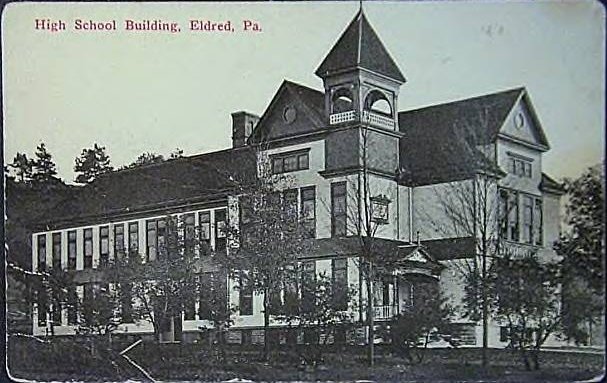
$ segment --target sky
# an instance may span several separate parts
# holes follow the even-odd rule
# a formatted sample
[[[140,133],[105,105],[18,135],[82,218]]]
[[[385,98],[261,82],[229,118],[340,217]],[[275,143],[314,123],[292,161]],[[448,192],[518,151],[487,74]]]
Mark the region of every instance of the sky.
[[[32,156],[38,143],[44,142],[53,156],[61,178],[72,183],[74,160],[80,152],[96,143],[105,146],[115,167],[130,163],[143,151],[167,155],[178,147],[188,156],[231,147],[231,112],[244,110],[261,115],[284,78],[320,90],[323,82],[313,73],[358,10],[359,1],[343,2],[199,3],[70,3],[10,3],[2,14],[2,71],[5,162],[11,162],[17,151]],[[454,1],[392,2],[363,2],[366,16],[407,79],[400,91],[398,110],[406,110],[494,92],[525,85],[552,148],[543,158],[544,171],[558,179],[577,176],[587,167],[603,161],[605,116],[604,29],[605,11],[599,2],[591,1]],[[145,19],[179,23],[180,33],[123,31],[125,20],[141,21]],[[230,21],[235,33],[190,31],[190,20]],[[77,18],[83,21],[116,21],[117,31],[83,31],[74,29]],[[63,20],[67,26],[65,31],[36,30],[36,19]],[[259,24],[261,31],[243,31],[244,19]]]

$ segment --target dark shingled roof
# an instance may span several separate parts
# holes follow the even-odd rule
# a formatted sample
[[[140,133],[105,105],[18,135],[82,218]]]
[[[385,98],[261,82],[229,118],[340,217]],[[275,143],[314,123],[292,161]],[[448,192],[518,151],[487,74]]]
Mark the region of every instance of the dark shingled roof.
[[[433,260],[439,261],[468,258],[472,257],[476,252],[476,247],[474,237],[458,237],[456,238],[449,238],[421,241],[421,246]],[[323,257],[339,255],[358,255],[361,249],[359,237],[353,236],[352,237],[336,238],[324,238],[311,240],[309,247],[310,252],[305,255],[313,257]],[[374,250],[378,252],[383,257],[393,257],[394,261],[402,260],[413,251],[417,249],[417,245],[403,241],[397,240],[378,238],[372,238]]]
[[[327,76],[340,71],[359,67],[370,70],[401,82],[405,82],[405,78],[396,64],[369,23],[361,9],[357,14],[315,72],[319,77],[323,78]]]
[[[430,240],[421,241],[422,246],[427,249],[428,253],[437,261],[441,261],[457,259],[463,259],[473,257],[477,251],[474,237],[459,237],[457,238],[449,238]]]
[[[560,195],[565,193],[565,189],[563,185],[544,173],[542,173],[539,189],[546,192]]]
[[[256,174],[256,157],[254,149],[247,147],[242,147],[175,159],[160,163],[120,170],[108,173],[78,190],[74,197],[65,201],[57,207],[53,221],[60,221],[74,217],[80,218],[136,211],[141,209],[166,208],[185,202],[195,201],[222,195],[229,190],[252,181]]]
[[[400,143],[400,155],[401,181],[406,184],[417,185],[454,181],[468,178],[480,168],[492,167],[492,161],[477,149],[478,146],[494,142],[504,121],[516,102],[524,91],[523,87],[496,93],[399,113],[399,129],[405,134]]]

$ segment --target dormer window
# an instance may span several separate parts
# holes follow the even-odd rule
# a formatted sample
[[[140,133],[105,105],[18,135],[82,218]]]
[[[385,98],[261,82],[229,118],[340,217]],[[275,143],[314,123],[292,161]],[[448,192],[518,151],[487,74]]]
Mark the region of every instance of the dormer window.
[[[508,173],[516,175],[520,177],[532,178],[532,163],[533,159],[513,154],[514,153],[509,153],[508,164]]]
[[[306,150],[302,150],[291,152],[282,153],[271,156],[272,166],[272,174],[278,174],[302,170],[305,170],[309,168],[309,149],[304,149]]]

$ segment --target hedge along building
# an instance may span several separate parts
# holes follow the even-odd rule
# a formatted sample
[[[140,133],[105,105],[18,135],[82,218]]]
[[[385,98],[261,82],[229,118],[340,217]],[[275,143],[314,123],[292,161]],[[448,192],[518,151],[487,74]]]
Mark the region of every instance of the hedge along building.
[[[354,18],[315,72],[323,80],[324,92],[284,80],[261,117],[245,112],[232,113],[232,148],[113,172],[83,187],[76,196],[60,205],[51,219],[42,223],[32,237],[33,271],[61,267],[74,274],[82,284],[76,289],[81,299],[85,299],[86,285],[100,275],[105,263],[124,251],[138,251],[147,262],[154,262],[166,215],[180,215],[186,224],[197,228],[210,253],[231,252],[227,227],[238,227],[241,194],[234,180],[254,179],[263,161],[273,173],[287,176],[302,218],[311,229],[312,243],[307,254],[298,254],[306,272],[316,276],[325,273],[347,286],[359,286],[349,306],[355,321],[365,320],[367,314],[354,302],[365,302],[368,295],[363,285],[366,274],[361,271],[361,237],[372,237],[374,263],[389,259],[393,264],[389,272],[377,273],[373,284],[373,318],[379,322],[389,320],[415,302],[417,280],[436,280],[454,304],[461,304],[464,288],[458,268],[478,255],[480,238],[476,220],[479,215],[479,179],[489,180],[485,195],[491,197],[487,204],[496,207],[490,224],[493,252],[534,253],[552,257],[551,243],[558,238],[560,185],[542,172],[542,156],[550,147],[524,87],[410,111],[396,111],[399,90],[407,81],[361,10]],[[238,281],[225,277],[227,304],[234,308],[231,342],[261,342],[263,321],[263,297],[238,288]],[[47,334],[52,322],[54,334],[75,334],[74,314],[58,302],[45,308],[34,305],[33,334]],[[188,340],[207,324],[204,306],[197,304],[196,310],[176,316],[163,340]],[[459,314],[457,337],[462,344],[480,345],[480,327]],[[151,324],[143,320],[120,324],[117,333],[142,334],[154,332]],[[454,201],[459,201],[471,218],[455,223]],[[503,345],[497,322],[491,322],[490,345]],[[372,234],[361,230],[361,221],[373,224]],[[193,255],[203,260],[207,252],[197,249]],[[281,321],[271,321],[271,326],[281,328]]]

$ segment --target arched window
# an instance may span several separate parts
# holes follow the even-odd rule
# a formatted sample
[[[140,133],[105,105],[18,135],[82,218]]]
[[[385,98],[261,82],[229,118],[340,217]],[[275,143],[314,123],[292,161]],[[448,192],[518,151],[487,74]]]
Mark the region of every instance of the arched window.
[[[350,90],[346,88],[342,88],[335,91],[332,98],[332,113],[340,113],[348,111],[353,110],[353,99],[352,94]]]
[[[392,108],[389,101],[385,95],[381,92],[377,90],[372,90],[374,91],[369,92],[365,100],[365,110],[372,111],[372,112],[387,116],[392,116]]]

